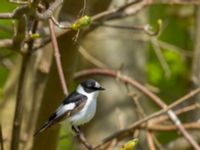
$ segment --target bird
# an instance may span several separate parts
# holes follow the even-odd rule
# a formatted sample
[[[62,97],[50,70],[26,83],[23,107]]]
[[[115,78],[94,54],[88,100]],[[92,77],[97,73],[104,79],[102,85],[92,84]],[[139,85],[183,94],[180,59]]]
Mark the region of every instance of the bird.
[[[71,93],[67,96],[65,97],[61,105],[57,108],[55,112],[51,114],[47,121],[35,132],[34,136],[35,136],[42,132],[46,130],[55,124],[60,122],[66,119],[71,123],[72,127],[75,131],[82,125],[89,122],[94,116],[96,112],[96,104],[97,98],[99,91],[104,90],[106,90],[102,87],[100,85],[96,80],[92,79],[88,79],[83,81],[77,86],[76,90]]]

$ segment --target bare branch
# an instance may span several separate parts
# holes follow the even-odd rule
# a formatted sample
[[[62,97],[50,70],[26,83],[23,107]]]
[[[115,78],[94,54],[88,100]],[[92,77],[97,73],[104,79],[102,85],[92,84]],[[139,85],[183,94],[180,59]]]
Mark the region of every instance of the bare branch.
[[[146,127],[147,126],[142,126],[140,127],[145,129],[147,128],[148,130],[161,131],[173,131],[177,130],[177,129],[175,125],[164,125],[156,124],[152,124],[150,125]],[[187,129],[200,129],[200,123],[196,122],[191,122],[189,123],[184,123],[183,126]]]
[[[12,135],[11,146],[11,150],[18,150],[19,148],[20,137],[21,125],[23,113],[24,102],[23,97],[23,91],[25,80],[25,76],[28,63],[30,57],[30,53],[28,53],[23,56],[21,67],[19,78],[17,90],[16,104],[15,109],[13,124]]]
[[[16,104],[15,108],[15,112],[13,121],[12,134],[11,146],[11,150],[18,150],[19,148],[20,137],[21,125],[22,120],[23,116],[24,103],[23,96],[23,91],[25,83],[25,77],[28,64],[29,61],[31,56],[31,52],[33,45],[33,40],[31,40],[26,44],[28,44],[26,53],[22,54],[23,58],[22,59],[21,69],[20,71],[18,84],[17,91]],[[37,26],[38,21],[34,21],[33,25],[31,29],[31,32],[34,33],[36,32]]]
[[[148,143],[149,147],[150,150],[156,150],[153,139],[153,135],[152,131],[147,130],[146,132],[147,138]]]
[[[57,42],[55,30],[54,25],[51,19],[47,20],[49,21],[49,28],[52,41],[52,45],[54,50],[54,55],[56,60],[56,64],[57,66],[58,72],[62,87],[63,91],[64,94],[67,95],[68,95],[67,85],[66,84],[63,70],[60,58],[60,54]]]
[[[0,13],[0,19],[14,19],[19,18],[25,14],[27,13],[27,15],[30,10],[31,9],[27,6],[29,5],[23,5],[18,7],[11,13]]]
[[[61,6],[61,5],[63,2],[63,0],[55,0],[54,2],[50,4],[49,8],[43,12],[37,12],[39,11],[35,10],[35,17],[40,20],[46,20],[50,18],[53,14],[56,9],[60,6]]]
[[[84,58],[96,66],[102,68],[108,68],[105,64],[93,56],[88,52],[87,51],[83,46],[79,45],[79,51]]]
[[[171,72],[170,68],[163,55],[158,43],[157,39],[153,38],[152,37],[151,42],[153,47],[153,51],[154,50],[157,57],[160,63],[161,67],[162,67],[164,72],[165,72],[165,77],[168,78],[171,76]]]
[[[0,48],[12,48],[13,46],[13,40],[9,39],[1,39],[0,42]]]
[[[103,20],[103,18],[107,18],[105,19],[110,18],[112,17],[110,16],[117,17],[115,16],[120,15],[120,12],[122,12],[127,8],[138,3],[142,2],[142,0],[137,0],[133,1],[122,6],[109,10],[102,12],[92,17],[92,20],[95,21]]]

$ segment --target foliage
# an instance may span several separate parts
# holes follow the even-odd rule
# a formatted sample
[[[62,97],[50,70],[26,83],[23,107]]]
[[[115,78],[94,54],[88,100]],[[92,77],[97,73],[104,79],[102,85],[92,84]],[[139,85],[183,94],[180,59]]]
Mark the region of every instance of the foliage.
[[[149,57],[147,65],[147,72],[149,81],[151,85],[157,86],[160,90],[159,94],[162,98],[166,100],[167,103],[171,103],[175,99],[181,96],[185,92],[187,91],[189,77],[190,65],[190,58],[186,57],[183,53],[178,52],[177,49],[172,49],[172,47],[162,48],[161,51],[163,56],[169,67],[171,74],[169,78],[166,77],[164,72],[156,55],[150,43],[149,50]],[[154,24],[160,17],[163,21],[163,27],[161,30],[161,34],[158,38],[158,40],[164,41],[173,45],[179,47],[183,49],[187,52],[193,48],[192,38],[189,31],[191,30],[191,25],[192,13],[190,17],[185,18],[178,13],[188,8],[177,6],[172,8],[169,6],[157,5],[159,6],[151,6],[149,10],[149,18],[151,23]],[[169,91],[170,88],[170,93],[165,91]]]

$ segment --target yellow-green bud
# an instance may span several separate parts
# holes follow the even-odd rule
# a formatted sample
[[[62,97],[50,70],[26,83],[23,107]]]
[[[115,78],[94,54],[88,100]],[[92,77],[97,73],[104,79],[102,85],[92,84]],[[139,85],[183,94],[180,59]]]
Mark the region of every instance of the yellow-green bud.
[[[84,16],[82,17],[76,21],[76,22],[71,25],[71,29],[76,30],[78,30],[88,26],[92,23],[92,21],[91,17],[87,16]]]

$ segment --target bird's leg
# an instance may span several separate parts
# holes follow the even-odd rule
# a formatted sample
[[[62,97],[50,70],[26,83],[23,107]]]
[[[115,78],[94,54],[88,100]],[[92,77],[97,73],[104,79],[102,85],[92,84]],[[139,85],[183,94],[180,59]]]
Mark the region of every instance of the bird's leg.
[[[79,135],[80,133],[81,135],[80,127],[78,126],[72,126],[72,130]]]
[[[89,150],[93,150],[92,146],[88,143],[83,134],[81,131],[79,126],[72,126],[72,130],[73,129],[76,134],[77,132],[77,136],[83,145]]]

